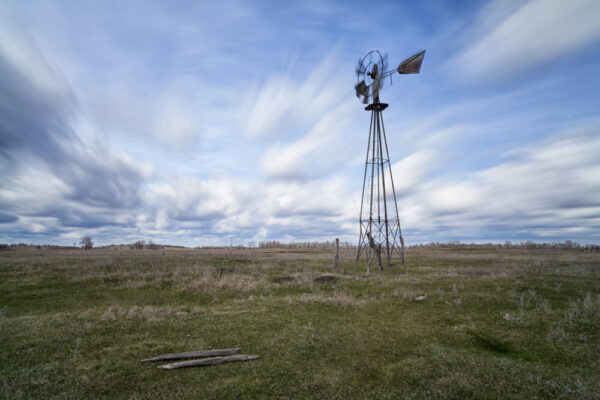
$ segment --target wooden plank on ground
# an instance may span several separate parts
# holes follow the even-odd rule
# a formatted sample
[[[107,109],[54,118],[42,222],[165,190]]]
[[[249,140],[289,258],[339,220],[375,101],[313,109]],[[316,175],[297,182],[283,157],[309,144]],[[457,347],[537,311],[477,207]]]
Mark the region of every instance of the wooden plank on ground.
[[[184,361],[161,365],[156,368],[163,369],[174,369],[187,367],[202,366],[216,365],[225,363],[229,362],[254,360],[260,357],[257,355],[232,355],[234,356],[215,357],[199,359]]]
[[[231,355],[236,353],[241,349],[237,348],[233,348],[229,349],[216,349],[212,350],[192,351],[180,353],[175,353],[167,354],[151,358],[140,360],[140,362],[145,362],[164,361],[182,359],[198,358],[207,357],[224,356]]]

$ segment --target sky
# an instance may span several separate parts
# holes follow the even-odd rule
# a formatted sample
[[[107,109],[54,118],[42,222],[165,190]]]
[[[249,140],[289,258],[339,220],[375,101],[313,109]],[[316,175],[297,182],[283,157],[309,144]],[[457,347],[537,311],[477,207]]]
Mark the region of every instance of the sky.
[[[0,242],[71,245],[89,234],[97,245],[145,240],[157,243],[196,246],[327,240],[358,241],[358,220],[370,116],[354,93],[356,62],[372,49],[387,53],[391,66],[422,50],[427,52],[419,75],[395,76],[379,95],[390,106],[383,113],[403,235],[408,244],[437,241],[490,242],[518,241],[600,243],[600,2],[595,0],[465,1],[378,1],[376,7],[360,1],[81,1],[31,1],[0,1]]]

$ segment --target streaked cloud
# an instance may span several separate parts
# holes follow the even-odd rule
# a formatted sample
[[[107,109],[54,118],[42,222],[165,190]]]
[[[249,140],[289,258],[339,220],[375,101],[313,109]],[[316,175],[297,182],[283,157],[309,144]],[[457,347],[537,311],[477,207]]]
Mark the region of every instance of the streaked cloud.
[[[600,199],[600,138],[598,134],[600,123],[596,121],[556,135],[540,144],[516,150],[508,155],[512,160],[449,181],[433,180],[414,191],[410,197],[401,203],[408,226],[423,227],[425,232],[437,226],[452,226],[457,237],[475,235],[502,238],[524,239],[534,236],[553,236],[558,232],[566,232],[591,235],[596,231]]]
[[[559,60],[564,63],[573,64],[578,63],[576,51],[587,45],[597,43],[600,38],[600,3],[593,0],[554,1],[540,0],[531,0],[527,2],[493,4],[484,9],[478,26],[470,32],[475,36],[469,40],[465,51],[456,57],[454,68],[466,77],[473,77],[490,79],[503,78],[539,66],[544,63]],[[500,18],[496,22],[492,18]]]
[[[346,102],[319,118],[305,135],[289,145],[273,145],[268,148],[260,164],[264,172],[270,177],[289,179],[304,179],[310,177],[316,177],[323,173],[337,163],[341,162],[346,155],[342,143],[345,139],[344,135],[347,131],[351,117],[351,106]]]
[[[73,227],[95,227],[118,224],[119,217],[113,213],[141,204],[140,185],[153,171],[147,164],[138,164],[125,154],[99,142],[83,142],[73,128],[80,109],[74,92],[58,69],[54,67],[32,39],[16,30],[7,36],[3,31],[2,43],[10,42],[10,46],[2,45],[0,53],[0,83],[6,100],[0,102],[1,137],[0,160],[4,177],[0,187],[0,204],[12,225],[23,224],[21,229],[39,233],[47,230],[58,231]]]
[[[267,78],[263,84],[258,87],[252,87],[245,95],[240,111],[240,117],[246,133],[253,136],[280,136],[294,130],[296,124],[310,123],[332,108],[337,108],[340,102],[348,102],[348,95],[352,91],[348,87],[352,82],[351,78],[340,76],[339,71],[340,67],[335,61],[338,51],[334,49],[319,62],[301,79],[293,75],[297,57],[293,58],[286,74]]]

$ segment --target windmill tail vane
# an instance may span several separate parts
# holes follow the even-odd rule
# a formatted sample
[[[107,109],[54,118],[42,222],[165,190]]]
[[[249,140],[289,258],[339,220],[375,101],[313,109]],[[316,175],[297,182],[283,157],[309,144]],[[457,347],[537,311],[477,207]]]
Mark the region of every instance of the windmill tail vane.
[[[425,53],[425,50],[424,50],[416,54],[401,62],[396,71],[400,74],[416,74],[420,72],[421,65],[423,61]]]
[[[360,61],[356,69],[358,82],[355,87],[357,97],[361,97],[367,111],[371,111],[371,118],[363,182],[359,222],[359,240],[356,261],[357,269],[362,254],[366,255],[366,272],[370,272],[371,261],[375,259],[381,271],[384,267],[391,268],[394,258],[399,259],[406,274],[407,270],[405,258],[404,239],[402,234],[388,145],[382,113],[389,105],[379,101],[379,93],[385,78],[390,77],[395,73],[402,74],[418,74],[426,51],[422,51],[402,61],[396,69],[386,71],[386,57],[376,50],[370,52]]]

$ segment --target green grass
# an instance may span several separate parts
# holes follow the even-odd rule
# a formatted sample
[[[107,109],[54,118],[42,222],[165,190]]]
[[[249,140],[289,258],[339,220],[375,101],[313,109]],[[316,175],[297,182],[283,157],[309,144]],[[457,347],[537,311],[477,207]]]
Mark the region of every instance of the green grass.
[[[355,272],[352,253],[342,254],[341,270],[332,272],[333,253],[322,251],[182,251],[161,256],[162,252],[56,251],[2,252],[0,258],[0,397],[8,399],[31,398],[245,398],[393,399],[402,398],[480,398],[542,398],[600,399],[600,254],[577,251],[522,250],[479,249],[411,249],[408,254],[409,275],[387,271],[364,277],[364,267]],[[137,361],[164,353],[239,346],[245,354],[260,354],[260,360],[216,366],[167,371]],[[312,279],[327,273],[338,277],[337,282],[318,284]],[[292,282],[273,283],[274,277],[293,276]]]

